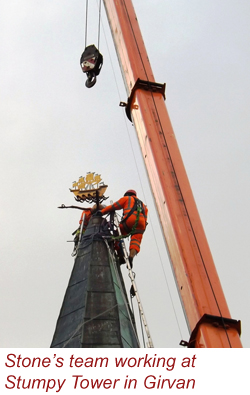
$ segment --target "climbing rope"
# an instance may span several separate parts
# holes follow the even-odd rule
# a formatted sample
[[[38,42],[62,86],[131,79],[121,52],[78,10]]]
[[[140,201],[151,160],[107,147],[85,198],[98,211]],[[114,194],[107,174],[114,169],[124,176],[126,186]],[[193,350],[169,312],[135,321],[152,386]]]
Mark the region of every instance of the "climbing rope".
[[[141,328],[143,323],[148,340],[148,347],[153,348],[153,343],[150,334],[140,299],[135,281],[135,274],[132,270],[128,259],[128,255],[124,243],[123,244],[123,250],[125,259],[127,263],[127,267],[129,271],[129,275],[138,305],[139,312],[141,323]],[[106,244],[109,254],[109,255],[113,255],[111,253],[110,247],[108,243],[108,239],[113,239],[107,236],[106,230],[108,230],[104,226],[104,220],[100,226],[99,230],[97,233],[86,236],[84,236],[85,241],[89,241],[88,245],[92,244],[94,239],[102,239]],[[80,329],[82,327],[88,322],[94,319],[119,305],[117,304],[104,312],[94,317],[82,324],[82,323],[78,326],[71,336],[66,342],[63,347],[65,347]],[[120,232],[119,224],[116,213],[114,216],[113,229],[115,225],[118,229],[118,232]],[[116,274],[117,280],[119,284],[120,289],[122,290],[120,279],[118,273]],[[142,329],[142,334],[144,345],[145,343],[144,338],[143,327]],[[113,263],[113,267],[116,272],[115,264]],[[112,226],[108,222],[108,227]],[[121,296],[124,298],[123,291]],[[124,301],[125,305],[127,304],[125,300]],[[138,217],[139,217],[140,212],[139,210]],[[129,313],[130,321],[131,317]]]
[[[104,240],[106,244],[109,255],[111,259],[110,260],[112,267],[116,277],[117,284],[121,292],[121,294],[124,304],[126,307],[129,319],[131,323],[132,327],[134,331],[134,334],[137,339],[139,345],[139,341],[138,336],[134,327],[133,320],[132,322],[131,312],[127,306],[128,304],[128,300],[126,300],[120,278],[120,275],[117,269],[117,267],[115,263],[114,254],[112,254],[110,247],[107,241],[108,240]],[[132,307],[132,311],[133,317],[134,317],[133,305]],[[118,306],[119,308],[119,303]]]
[[[91,318],[83,323],[80,324],[73,333],[70,337],[64,344],[62,347],[63,348],[65,348],[67,344],[68,344],[81,328],[82,328],[88,323],[103,315],[108,312],[114,309],[118,306],[118,303],[116,303],[116,304],[108,309],[97,315]]]
[[[127,267],[129,271],[129,277],[131,281],[131,282],[137,302],[139,311],[140,319],[142,320],[144,327],[148,340],[148,347],[150,348],[154,348],[152,339],[150,333],[149,329],[144,312],[142,305],[137,288],[137,286],[135,280],[135,274],[132,270],[128,259],[128,255],[124,244],[123,249],[124,255],[127,265]],[[119,234],[121,232],[118,224],[118,220],[115,212],[114,219],[115,225],[117,226]]]

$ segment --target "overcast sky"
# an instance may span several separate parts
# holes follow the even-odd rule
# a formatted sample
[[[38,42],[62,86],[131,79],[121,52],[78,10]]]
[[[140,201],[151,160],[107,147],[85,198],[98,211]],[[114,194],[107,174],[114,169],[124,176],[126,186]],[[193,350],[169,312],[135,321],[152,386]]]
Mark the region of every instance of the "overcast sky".
[[[85,0],[44,0],[38,3],[31,0],[0,0],[0,95],[1,152],[0,157],[1,206],[0,325],[0,347],[49,347],[73,264],[71,234],[78,225],[80,210],[59,210],[57,206],[76,204],[70,190],[73,181],[90,171],[100,173],[105,183],[109,185],[107,193],[111,200],[118,200],[127,189],[136,189],[140,198],[148,205],[150,216],[141,251],[135,259],[136,281],[155,347],[178,347],[180,340],[189,338],[145,172],[134,128],[126,118],[119,102],[127,99],[103,7],[100,49],[104,57],[104,64],[96,85],[91,90],[85,87],[85,75],[81,72],[79,61],[85,42]],[[232,317],[242,321],[242,346],[250,347],[249,279],[250,193],[249,160],[250,126],[250,45],[250,3],[246,0],[134,0],[134,5],[156,81],[167,84],[166,103],[198,208]],[[97,44],[98,9],[96,0],[92,0],[89,9],[88,44]]]

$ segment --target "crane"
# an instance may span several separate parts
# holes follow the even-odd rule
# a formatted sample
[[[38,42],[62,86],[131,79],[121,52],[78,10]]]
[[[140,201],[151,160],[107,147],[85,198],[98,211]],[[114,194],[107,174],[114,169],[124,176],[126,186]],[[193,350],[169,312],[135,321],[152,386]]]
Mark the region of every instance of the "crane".
[[[132,0],[103,0],[120,65],[128,97],[127,101],[119,104],[125,108],[128,117],[135,127],[159,217],[179,293],[187,320],[190,333],[190,340],[180,344],[188,347],[201,348],[238,348],[242,347],[240,339],[240,321],[232,319],[227,304],[195,202],[165,103],[165,85],[155,81],[132,2]]]

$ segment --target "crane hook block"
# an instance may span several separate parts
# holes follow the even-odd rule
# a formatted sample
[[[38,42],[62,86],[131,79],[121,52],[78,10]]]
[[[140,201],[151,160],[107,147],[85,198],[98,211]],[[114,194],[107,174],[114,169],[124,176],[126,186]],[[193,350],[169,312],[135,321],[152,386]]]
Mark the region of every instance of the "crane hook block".
[[[81,56],[80,60],[80,64],[83,72],[87,74],[87,79],[86,84],[85,82],[86,87],[90,88],[95,85],[96,81],[96,78],[99,74],[101,70],[103,63],[103,57],[99,51],[95,46],[96,45],[90,45],[85,48],[85,49]]]

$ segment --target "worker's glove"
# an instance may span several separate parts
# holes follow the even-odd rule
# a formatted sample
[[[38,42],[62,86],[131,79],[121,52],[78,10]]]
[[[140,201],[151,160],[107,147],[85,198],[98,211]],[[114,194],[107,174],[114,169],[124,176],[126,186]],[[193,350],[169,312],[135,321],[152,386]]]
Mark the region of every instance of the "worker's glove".
[[[102,215],[102,213],[99,209],[94,215],[98,217],[101,217]]]

